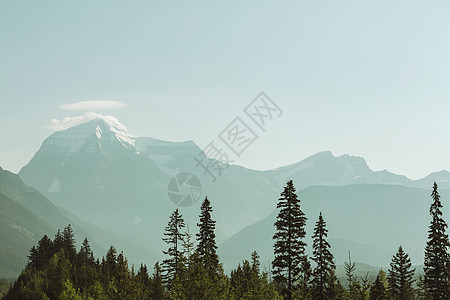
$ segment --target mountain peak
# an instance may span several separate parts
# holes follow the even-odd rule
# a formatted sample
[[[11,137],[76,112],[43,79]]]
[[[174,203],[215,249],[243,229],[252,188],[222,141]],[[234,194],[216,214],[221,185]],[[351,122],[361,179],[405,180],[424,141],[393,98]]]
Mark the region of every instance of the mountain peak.
[[[130,146],[134,146],[135,137],[129,134],[127,130],[126,126],[119,122],[118,119],[112,116],[107,116],[99,115],[98,117],[87,122],[74,127],[69,128],[68,130],[79,126],[84,129],[85,127],[90,128],[95,127],[95,134],[98,139],[102,139],[105,133],[107,134],[112,133],[122,145],[126,147]]]
[[[125,126],[112,116],[106,116],[94,113],[84,116],[82,120],[75,120],[74,126],[55,132],[44,141],[39,152],[44,152],[51,153],[60,157],[62,164],[67,159],[80,152],[93,153],[99,150],[103,152],[106,150],[109,152],[126,151],[131,150],[135,152],[138,151],[134,144],[136,138],[129,134]]]
[[[305,160],[319,160],[326,159],[335,158],[331,151],[327,150],[326,151],[322,151],[314,154],[306,158]]]
[[[79,125],[88,124],[93,124],[107,127],[112,128],[117,131],[128,134],[127,127],[120,122],[119,123],[118,119],[112,116],[102,115],[98,115],[97,117],[84,123],[83,123]]]
[[[434,172],[421,179],[420,179],[415,182],[421,183],[423,187],[431,187],[432,182],[437,182],[438,185],[442,188],[449,188],[450,186],[450,173],[448,170],[444,169],[443,170],[436,172]]]

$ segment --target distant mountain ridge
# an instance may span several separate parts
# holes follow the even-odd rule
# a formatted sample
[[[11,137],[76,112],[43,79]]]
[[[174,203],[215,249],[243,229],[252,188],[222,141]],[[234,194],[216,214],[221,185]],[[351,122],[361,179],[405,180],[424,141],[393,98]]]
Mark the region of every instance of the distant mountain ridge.
[[[335,156],[329,151],[324,151],[313,155],[299,162],[272,170],[266,171],[271,173],[276,177],[286,181],[292,178],[297,184],[298,188],[304,188],[315,185],[339,186],[344,185],[366,183],[388,184],[401,185],[420,188],[430,188],[430,183],[437,182],[441,188],[450,188],[450,173],[446,170],[432,173],[421,179],[417,180],[412,180],[405,176],[392,173],[386,170],[378,171],[371,170],[367,164],[364,158],[357,156],[351,156],[347,154],[339,156]]]
[[[344,186],[313,186],[297,192],[300,200],[300,206],[308,219],[306,227],[307,236],[305,240],[308,245],[307,252],[311,251],[313,228],[321,211],[326,222],[331,249],[337,264],[342,265],[348,258],[348,251],[352,251],[352,260],[376,266],[388,266],[391,258],[401,244],[410,256],[414,264],[423,264],[424,247],[426,243],[428,226],[430,222],[429,209],[431,202],[431,188],[423,189],[394,185],[366,184],[355,184]],[[262,263],[267,265],[273,258],[273,244],[272,237],[275,232],[274,223],[279,210],[274,209],[270,215],[260,221],[248,226],[223,243],[219,247],[219,254],[227,263],[226,267],[234,266],[240,261],[242,257],[255,250],[260,254]],[[442,197],[444,218],[450,221],[450,189],[439,189]]]
[[[194,158],[203,151],[193,141],[173,142],[147,137],[137,137],[128,133],[125,126],[112,117],[101,117],[71,128],[56,132],[47,138],[31,160],[19,173],[25,183],[36,188],[54,203],[83,220],[121,236],[139,241],[148,248],[162,250],[165,246],[161,238],[170,215],[176,207],[167,197],[167,186],[171,177],[181,172],[190,172],[200,179],[203,191],[202,198],[207,194],[214,208],[213,217],[217,222],[216,229],[218,243],[222,243],[249,226],[265,218],[273,212],[283,187],[288,179],[292,179],[298,191],[318,186],[320,190],[330,187],[365,184],[392,185],[423,189],[427,192],[433,181],[437,181],[441,188],[450,188],[450,173],[444,170],[415,181],[388,171],[372,171],[363,158],[347,155],[335,156],[329,151],[320,152],[294,164],[267,171],[252,170],[238,165],[230,165],[214,183],[195,163]],[[182,208],[181,212],[192,231],[196,230],[195,225],[198,221],[199,207],[199,203],[191,207]],[[160,257],[149,255],[149,260],[153,261]],[[349,241],[354,244],[360,241]]]

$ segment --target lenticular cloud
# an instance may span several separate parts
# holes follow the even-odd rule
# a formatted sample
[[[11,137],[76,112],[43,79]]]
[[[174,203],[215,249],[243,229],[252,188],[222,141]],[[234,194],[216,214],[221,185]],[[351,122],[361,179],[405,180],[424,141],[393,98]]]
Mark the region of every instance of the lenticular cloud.
[[[123,103],[124,102],[105,100],[96,100],[92,101],[84,101],[68,104],[61,105],[60,107],[62,110],[71,111],[87,111],[105,109],[117,109],[122,108],[127,106],[127,104]]]

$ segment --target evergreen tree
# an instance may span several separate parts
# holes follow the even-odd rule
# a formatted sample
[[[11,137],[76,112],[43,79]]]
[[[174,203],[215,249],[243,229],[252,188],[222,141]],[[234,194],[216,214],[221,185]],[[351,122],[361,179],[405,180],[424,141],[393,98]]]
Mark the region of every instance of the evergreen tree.
[[[400,246],[396,254],[394,255],[390,264],[390,268],[388,274],[389,294],[395,299],[403,300],[407,300],[414,299],[414,291],[412,287],[413,281],[414,283],[413,276],[416,269],[411,269],[411,261],[407,253],[405,253],[401,246]]]
[[[313,286],[313,299],[323,300],[324,299],[332,299],[334,291],[333,289],[335,282],[335,277],[334,272],[336,268],[335,264],[333,260],[333,256],[329,250],[331,246],[326,240],[328,230],[326,228],[326,223],[323,218],[321,213],[314,229],[313,240],[313,255],[312,260],[317,264],[313,271],[313,278],[312,282]]]
[[[355,262],[352,262],[351,259],[351,254],[349,250],[349,260],[348,262],[344,262],[344,268],[345,270],[348,283],[349,287],[353,281],[354,278],[353,273],[355,271],[356,267]]]
[[[189,267],[191,259],[191,257],[194,247],[194,241],[192,241],[192,235],[189,230],[189,224],[186,224],[187,231],[186,232],[184,237],[182,246],[183,248],[183,255],[185,256],[186,260],[186,267]]]
[[[38,270],[43,270],[48,263],[51,258],[55,253],[54,246],[52,241],[47,235],[43,235],[45,236],[38,242],[38,247],[33,246],[30,251],[30,255],[28,256],[29,260],[27,267],[30,268],[34,268]]]
[[[154,265],[154,270],[151,282],[150,296],[151,299],[158,300],[166,299],[166,294],[164,286],[161,272],[161,268],[158,262]]]
[[[63,249],[64,245],[64,241],[63,234],[62,234],[60,229],[58,229],[53,242],[54,244],[54,252],[56,253]]]
[[[370,283],[368,279],[368,274],[367,272],[366,277],[361,279],[361,282],[353,273],[356,269],[356,264],[351,259],[351,254],[349,250],[349,262],[344,262],[344,266],[348,283],[347,299],[356,300],[365,300],[369,297]]]
[[[370,300],[387,300],[388,298],[387,291],[383,281],[380,277],[380,275],[378,275],[375,281],[372,285],[370,289]]]
[[[215,221],[213,221],[211,216],[212,208],[210,202],[207,197],[206,197],[201,206],[200,221],[197,225],[199,228],[199,232],[197,235],[197,239],[198,243],[197,248],[198,258],[203,264],[208,275],[212,275],[216,272],[219,265],[219,260],[216,251],[217,248],[215,238]]]
[[[116,268],[114,274],[114,281],[116,288],[114,295],[119,299],[132,299],[133,291],[131,273],[128,267],[128,261],[124,256],[122,251],[117,257],[117,263]]]
[[[76,256],[75,236],[70,223],[69,225],[64,228],[62,236],[63,240],[62,242],[65,253],[70,262],[74,262],[76,257]]]
[[[237,268],[231,272],[230,281],[230,292],[233,299],[282,299],[280,295],[276,291],[274,286],[268,282],[267,273],[259,273],[259,257],[255,250],[252,254],[252,263],[246,260],[242,261],[242,266],[239,264]]]
[[[149,276],[148,269],[146,265],[141,264],[139,269],[136,275],[136,280],[138,287],[138,288],[139,294],[138,292],[139,299],[149,299],[150,297],[151,280]]]
[[[253,251],[251,255],[252,262],[251,266],[253,271],[258,274],[260,273],[260,260],[259,262],[260,257],[257,252],[258,251]]]
[[[425,273],[424,282],[433,300],[450,299],[450,288],[449,283],[450,277],[449,275],[450,261],[448,252],[449,242],[448,234],[446,232],[447,225],[442,216],[442,204],[440,200],[440,196],[437,190],[438,188],[436,182],[434,182],[433,189],[431,196],[433,200],[429,211],[432,217],[432,220],[428,232],[429,233],[425,251],[424,271]]]
[[[420,275],[417,281],[417,286],[415,290],[416,298],[418,300],[428,300],[432,299],[425,285],[424,281],[424,277],[421,275]]]
[[[165,231],[163,240],[169,245],[169,249],[167,251],[163,251],[164,254],[169,256],[169,258],[164,260],[162,266],[163,271],[164,275],[163,278],[166,285],[171,288],[176,277],[181,264],[183,261],[183,245],[185,234],[180,231],[185,227],[185,223],[177,208],[171,216],[168,225],[165,229]]]
[[[64,284],[67,280],[71,280],[71,264],[66,255],[64,249],[62,249],[50,259],[49,263],[46,268],[47,280],[48,287],[45,292],[50,299],[59,299],[60,296],[64,289]]]
[[[273,237],[275,241],[274,246],[274,261],[272,262],[273,272],[273,278],[275,283],[279,288],[285,298],[290,300],[296,283],[302,280],[302,275],[305,276],[305,269],[307,265],[307,258],[305,254],[305,250],[306,244],[303,240],[306,234],[304,227],[307,219],[300,208],[300,201],[295,192],[296,190],[291,179],[287,184],[280,196],[279,201],[277,204],[277,209],[280,209],[275,223],[276,231]]]
[[[106,254],[106,259],[102,259],[101,270],[102,268],[103,277],[102,275],[103,282],[104,284],[108,284],[113,277],[114,276],[117,264],[117,251],[115,247],[111,245]]]
[[[89,242],[87,238],[85,238],[81,247],[77,255],[77,260],[80,266],[83,265],[93,265],[95,264],[95,260],[92,249],[91,248]]]
[[[77,271],[75,274],[75,281],[76,285],[80,288],[81,292],[86,292],[84,293],[89,294],[89,289],[94,283],[96,278],[97,266],[95,262],[95,259],[87,238],[85,238],[81,247],[77,255]]]

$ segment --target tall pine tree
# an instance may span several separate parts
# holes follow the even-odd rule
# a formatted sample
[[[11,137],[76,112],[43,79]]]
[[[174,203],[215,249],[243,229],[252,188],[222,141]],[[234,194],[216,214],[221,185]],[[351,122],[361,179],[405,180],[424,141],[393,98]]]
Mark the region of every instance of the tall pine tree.
[[[450,290],[449,283],[450,277],[449,271],[450,263],[448,251],[449,243],[448,235],[446,232],[447,225],[442,216],[442,205],[436,182],[434,182],[433,189],[431,196],[433,200],[429,211],[432,217],[432,220],[428,231],[429,235],[425,250],[424,273],[425,271],[424,283],[433,300],[446,300],[450,299]]]
[[[74,261],[76,257],[75,235],[71,226],[71,224],[68,224],[64,229],[62,234],[63,240],[63,248],[65,252],[66,256],[70,261]]]
[[[386,288],[381,278],[380,279],[380,275],[377,275],[377,277],[370,289],[370,294],[369,299],[372,300],[387,300],[388,298]],[[398,298],[393,298],[396,299]]]
[[[405,253],[401,246],[400,246],[396,254],[394,255],[390,264],[390,268],[388,274],[389,292],[391,296],[395,299],[403,300],[407,300],[414,299],[414,291],[412,287],[413,281],[414,283],[413,276],[416,269],[411,269],[411,261],[407,253]]]
[[[219,264],[219,260],[216,251],[217,248],[215,238],[215,222],[212,218],[211,214],[212,212],[212,208],[210,202],[207,197],[206,197],[201,206],[200,221],[197,225],[199,228],[199,233],[196,235],[198,243],[197,246],[197,253],[199,261],[202,263],[208,275],[214,275],[218,269]]]
[[[313,286],[313,299],[321,300],[324,299],[333,299],[335,280],[335,276],[334,272],[336,268],[333,256],[330,251],[331,246],[326,240],[328,231],[326,228],[326,223],[323,218],[321,213],[314,229],[313,240],[313,255],[312,260],[317,264],[313,271],[313,278],[312,282]]]
[[[300,281],[305,274],[304,268],[308,263],[305,253],[306,244],[303,240],[306,234],[304,227],[305,227],[307,219],[300,208],[300,203],[292,179],[287,184],[280,196],[279,201],[277,204],[277,209],[280,209],[275,223],[276,231],[273,237],[275,241],[274,246],[274,261],[272,262],[273,272],[273,280],[285,298],[290,300],[294,289],[296,288],[295,284]]]
[[[169,258],[165,259],[162,264],[164,283],[170,288],[172,287],[173,283],[177,276],[180,266],[183,262],[183,246],[185,234],[181,231],[185,227],[185,223],[177,208],[172,214],[169,221],[168,225],[165,229],[164,237],[163,240],[169,245],[169,249],[167,251],[163,251],[164,254],[169,256]]]

